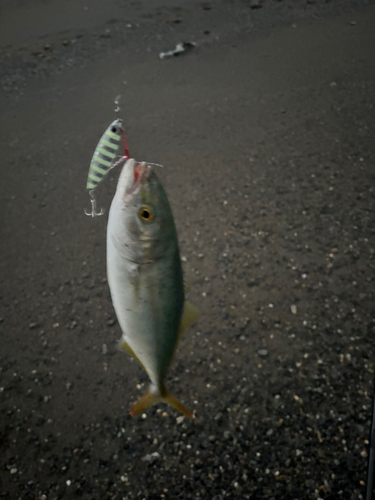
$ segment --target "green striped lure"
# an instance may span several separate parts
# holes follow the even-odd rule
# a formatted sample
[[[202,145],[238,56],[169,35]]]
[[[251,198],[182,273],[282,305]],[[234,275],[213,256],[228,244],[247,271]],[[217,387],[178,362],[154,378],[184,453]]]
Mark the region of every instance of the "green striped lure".
[[[124,144],[125,154],[128,158],[128,153],[126,145],[124,132],[122,128],[122,123],[120,119],[115,119],[110,125],[104,133],[99,142],[94,152],[90,165],[87,181],[86,189],[90,190],[95,189],[115,163],[121,144]]]
[[[96,201],[94,193],[95,188],[98,186],[109,171],[123,161],[129,159],[129,153],[123,128],[121,119],[115,119],[110,125],[104,133],[99,142],[95,150],[90,164],[86,187],[89,192],[92,208],[90,213],[85,210],[86,215],[93,217],[102,215],[105,211],[96,212]],[[124,155],[119,158],[118,153],[122,145],[124,149]]]

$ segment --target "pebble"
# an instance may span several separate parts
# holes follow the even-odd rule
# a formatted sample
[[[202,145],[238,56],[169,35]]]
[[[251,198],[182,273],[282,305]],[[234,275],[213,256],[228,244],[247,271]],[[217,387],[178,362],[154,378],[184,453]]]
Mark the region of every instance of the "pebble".
[[[297,306],[294,304],[293,303],[290,307],[291,313],[294,315],[298,314],[297,313]]]
[[[260,357],[264,357],[268,356],[268,350],[264,349],[260,349],[259,351],[258,349],[258,354]]]

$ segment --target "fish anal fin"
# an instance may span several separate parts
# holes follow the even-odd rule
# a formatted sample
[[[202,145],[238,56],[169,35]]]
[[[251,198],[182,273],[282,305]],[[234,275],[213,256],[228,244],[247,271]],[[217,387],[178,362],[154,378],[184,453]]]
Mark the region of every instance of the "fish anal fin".
[[[118,346],[120,350],[128,352],[140,365],[145,371],[146,371],[143,365],[139,359],[126,341],[122,336],[118,343]]]
[[[163,396],[153,394],[151,391],[148,392],[139,399],[133,406],[130,411],[130,414],[133,418],[148,408],[160,402],[166,403],[173,407],[180,412],[192,419],[195,418],[193,414],[176,398],[166,390]]]
[[[199,312],[198,308],[187,301],[185,301],[184,305],[183,312],[179,328],[178,337],[179,341],[180,340],[184,332],[197,320],[199,316]]]

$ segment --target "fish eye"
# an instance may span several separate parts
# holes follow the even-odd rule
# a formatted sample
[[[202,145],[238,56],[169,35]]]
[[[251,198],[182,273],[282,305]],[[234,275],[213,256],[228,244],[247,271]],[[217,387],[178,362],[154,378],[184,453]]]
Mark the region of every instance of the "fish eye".
[[[153,220],[154,216],[153,210],[148,206],[142,206],[139,211],[139,216],[143,222],[150,222]]]
[[[116,133],[117,132],[117,128],[116,127],[112,127],[112,132]]]

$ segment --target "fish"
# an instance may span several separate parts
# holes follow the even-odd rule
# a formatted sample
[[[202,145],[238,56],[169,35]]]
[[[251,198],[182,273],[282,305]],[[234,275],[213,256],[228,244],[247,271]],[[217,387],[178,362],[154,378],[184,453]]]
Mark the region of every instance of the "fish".
[[[102,136],[95,150],[90,164],[86,187],[87,190],[91,190],[95,189],[107,173],[113,167],[121,145],[124,145],[125,153],[125,157],[127,153],[127,149],[124,132],[122,128],[122,122],[120,119],[116,119],[111,123]]]
[[[122,169],[109,212],[107,230],[107,275],[112,301],[122,332],[119,347],[133,356],[148,374],[151,382],[148,392],[139,399],[129,412],[133,417],[155,404],[161,402],[167,403],[188,417],[194,418],[193,414],[175,397],[166,389],[165,380],[178,344],[184,332],[200,316],[197,308],[185,300],[185,289],[176,228],[171,208],[165,191],[156,173],[157,165],[128,159]]]

